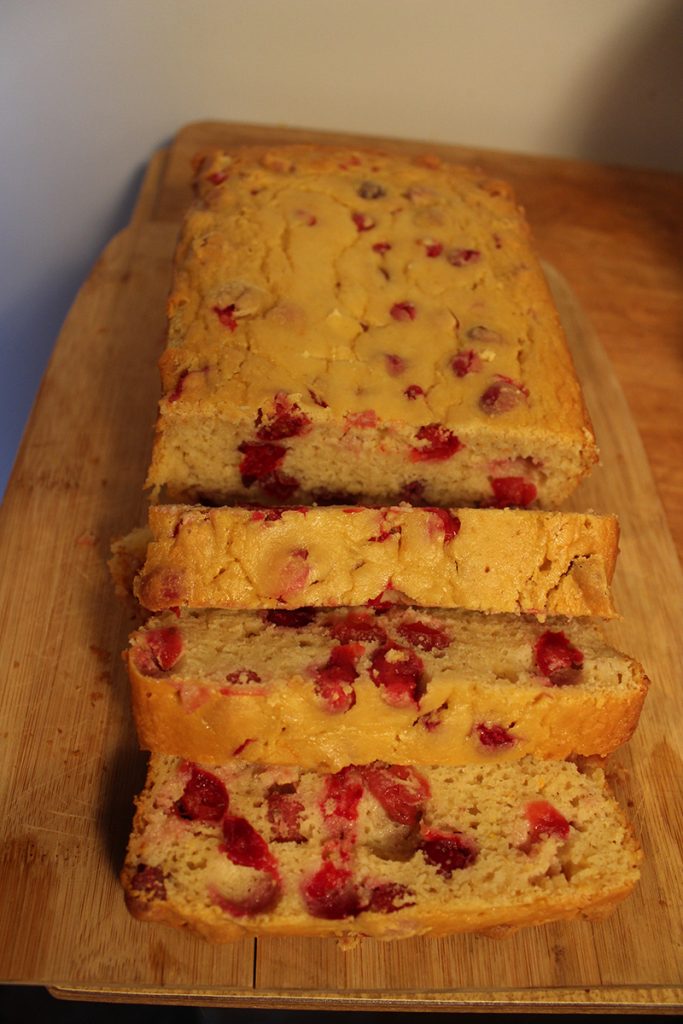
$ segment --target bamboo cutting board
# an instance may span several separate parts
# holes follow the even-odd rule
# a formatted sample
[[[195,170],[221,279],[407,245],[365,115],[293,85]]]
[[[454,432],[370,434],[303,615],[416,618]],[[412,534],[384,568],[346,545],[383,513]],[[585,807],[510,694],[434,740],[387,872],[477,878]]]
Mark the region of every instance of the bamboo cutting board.
[[[202,144],[307,139],[339,141],[340,136],[221,124],[197,124],[183,130],[168,151],[152,160],[131,225],[111,242],[83,286],[66,321],[40,391],[0,516],[0,622],[3,638],[1,692],[2,862],[0,904],[0,981],[50,985],[55,993],[77,998],[311,1008],[422,1009],[618,1009],[672,1011],[683,1003],[681,908],[681,692],[683,584],[675,547],[637,431],[607,357],[566,281],[552,266],[548,268],[601,444],[603,464],[575,497],[571,507],[619,513],[623,544],[614,589],[624,620],[612,626],[613,640],[644,663],[653,683],[637,735],[612,761],[615,789],[633,821],[647,857],[639,889],[608,921],[564,923],[525,931],[501,942],[474,936],[384,944],[368,940],[347,954],[325,939],[267,939],[214,948],[189,935],[135,922],[126,912],[117,879],[132,815],[132,797],[143,783],[144,757],[137,751],[121,659],[132,612],[115,601],[106,570],[109,540],[144,518],[142,486],[150,451],[158,388],[156,368],[164,331],[164,303],[177,224],[189,197],[189,155]],[[572,278],[583,249],[584,266],[577,278],[589,296],[592,279],[604,273],[612,191],[606,188],[592,231],[567,236],[537,212],[564,195],[560,223],[590,177],[602,187],[618,171],[439,146],[421,146],[451,158],[474,161],[514,181],[525,202],[543,254]],[[612,339],[628,344],[629,328],[639,331],[638,313],[621,307],[620,295],[611,295]],[[669,324],[654,282],[644,300],[649,315]],[[670,495],[681,485],[674,438]],[[625,253],[624,288],[633,280]],[[616,233],[610,274],[621,242]]]

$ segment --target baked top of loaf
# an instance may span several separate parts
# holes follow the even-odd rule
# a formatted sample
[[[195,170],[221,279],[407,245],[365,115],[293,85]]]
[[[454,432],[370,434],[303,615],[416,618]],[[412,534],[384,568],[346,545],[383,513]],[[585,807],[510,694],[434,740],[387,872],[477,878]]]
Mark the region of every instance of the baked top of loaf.
[[[196,164],[197,203],[188,213],[180,235],[169,302],[168,345],[161,361],[163,396],[149,485],[168,487],[172,496],[211,497],[213,503],[250,494],[260,501],[314,501],[330,491],[394,500],[419,490],[429,504],[486,500],[517,504],[561,502],[597,458],[595,443],[559,319],[530,239],[527,223],[508,186],[475,170],[428,158],[310,146],[292,146],[276,149],[254,147],[208,154]],[[343,458],[333,472],[323,450],[333,444]],[[365,472],[353,474],[353,451],[360,452]],[[525,481],[512,488],[491,485],[491,479]],[[372,460],[379,442],[383,458]]]
[[[144,791],[140,798],[122,878],[128,907],[136,917],[191,928],[213,942],[229,941],[248,934],[359,935],[392,938],[516,927],[578,916],[601,916],[632,889],[638,878],[639,850],[598,769],[579,770],[573,763],[523,761],[479,767],[417,769],[378,762],[325,776],[295,768],[255,768],[234,763],[212,768],[153,754]]]
[[[529,617],[395,607],[382,611],[371,609],[238,611],[216,610],[170,612],[149,621],[131,636],[127,658],[138,737],[143,748],[207,763],[221,763],[235,757],[254,763],[281,764],[335,771],[351,763],[364,764],[378,759],[392,763],[453,765],[519,759],[528,754],[559,759],[576,754],[606,756],[629,738],[637,722],[648,684],[639,664],[605,644],[595,623],[557,618],[542,624]]]
[[[526,510],[416,508],[406,505],[384,508],[342,507],[313,507],[262,509],[159,505],[149,509],[149,523],[153,537],[134,589],[143,606],[154,611],[175,607],[279,608],[353,606],[391,602],[428,607],[457,607],[469,610],[574,616],[615,614],[609,590],[618,548],[618,525],[615,516]]]

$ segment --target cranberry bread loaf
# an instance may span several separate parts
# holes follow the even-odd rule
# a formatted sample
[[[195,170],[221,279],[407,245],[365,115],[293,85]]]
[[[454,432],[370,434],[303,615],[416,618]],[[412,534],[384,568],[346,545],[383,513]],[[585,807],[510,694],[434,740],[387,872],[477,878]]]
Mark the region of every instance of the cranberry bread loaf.
[[[609,588],[619,543],[616,517],[528,510],[343,507],[303,507],[291,509],[206,508],[197,506],[158,505],[150,508],[149,523],[154,538],[135,586],[137,597],[146,608],[156,611],[177,607],[277,608],[355,606],[389,601],[426,607],[458,607],[469,610],[577,616],[614,614]]]
[[[356,609],[253,612],[185,610],[155,618],[133,634],[127,658],[138,737],[143,748],[206,763],[221,763],[235,757],[253,763],[289,765],[335,771],[350,763],[364,764],[378,759],[392,763],[454,765],[519,759],[530,753],[539,757],[561,759],[574,754],[606,756],[628,739],[636,725],[648,684],[640,665],[606,645],[592,621],[551,620],[542,625],[531,618],[439,610],[424,611],[396,606],[390,610]]]
[[[153,754],[144,791],[140,797],[122,879],[130,912],[138,918],[186,927],[217,943],[249,935],[363,935],[386,939],[517,927],[579,916],[601,917],[630,892],[638,879],[639,849],[598,768],[578,769],[573,763],[524,761],[476,767],[418,769],[377,763],[326,775],[290,768],[257,768],[233,762],[224,767],[204,767],[185,761]]]
[[[505,184],[436,159],[304,146],[210,154],[196,165],[198,200],[184,222],[177,249],[168,313],[168,342],[161,363],[163,394],[148,484],[175,500],[216,504],[244,504],[344,503],[389,504],[402,500],[442,506],[476,503],[555,506],[565,499],[597,458],[594,439],[556,310],[532,246],[525,218]]]

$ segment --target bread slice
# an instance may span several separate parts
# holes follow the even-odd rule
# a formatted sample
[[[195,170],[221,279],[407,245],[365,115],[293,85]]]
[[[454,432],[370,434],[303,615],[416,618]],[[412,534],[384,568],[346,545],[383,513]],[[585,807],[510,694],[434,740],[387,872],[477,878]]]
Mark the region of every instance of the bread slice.
[[[391,601],[425,607],[456,607],[468,610],[575,616],[614,616],[610,588],[618,547],[618,527],[616,517],[569,513],[487,509],[427,509],[404,506],[385,508],[341,507],[303,507],[292,509],[207,508],[196,506],[161,505],[150,508],[149,522],[153,537],[142,572],[136,582],[136,596],[145,607],[155,612],[173,607],[277,608],[355,606]]]
[[[518,927],[580,916],[601,917],[631,890],[639,877],[640,851],[598,768],[579,769],[571,762],[521,762],[457,768],[413,768],[376,763],[327,775],[295,769],[255,768],[234,762],[222,767],[202,767],[189,762],[153,754],[144,791],[140,797],[122,878],[129,910],[139,918],[188,928],[217,943],[252,935],[370,936],[385,939]]]
[[[273,149],[254,147],[208,154],[196,163],[197,202],[185,218],[176,253],[168,314],[168,345],[161,361],[163,392],[148,484],[174,500],[225,503],[294,504],[324,502],[388,504],[403,500],[443,506],[477,503],[558,506],[597,460],[595,441],[559,319],[530,238],[529,227],[508,186],[474,170],[430,159],[318,146],[293,146]]]
[[[553,618],[542,625],[528,617],[394,607],[389,610],[363,609],[271,611],[185,610],[156,617],[132,635],[127,658],[138,737],[143,748],[207,763],[220,763],[236,756],[248,762],[338,770],[350,763],[386,762],[455,765],[519,759],[530,753],[543,758],[562,759],[574,754],[606,756],[629,738],[637,723],[648,683],[639,664],[607,646],[594,622]]]

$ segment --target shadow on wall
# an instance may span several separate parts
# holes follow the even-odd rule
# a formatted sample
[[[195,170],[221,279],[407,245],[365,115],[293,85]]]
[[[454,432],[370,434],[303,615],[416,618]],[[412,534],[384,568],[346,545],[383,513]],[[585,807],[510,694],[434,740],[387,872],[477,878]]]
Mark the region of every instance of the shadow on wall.
[[[639,9],[636,19],[624,25],[620,34],[611,39],[601,56],[601,69],[592,69],[586,80],[600,82],[594,96],[593,115],[577,137],[577,155],[586,159],[616,164],[683,171],[683,4],[678,0],[669,0],[668,4],[657,4]]]

